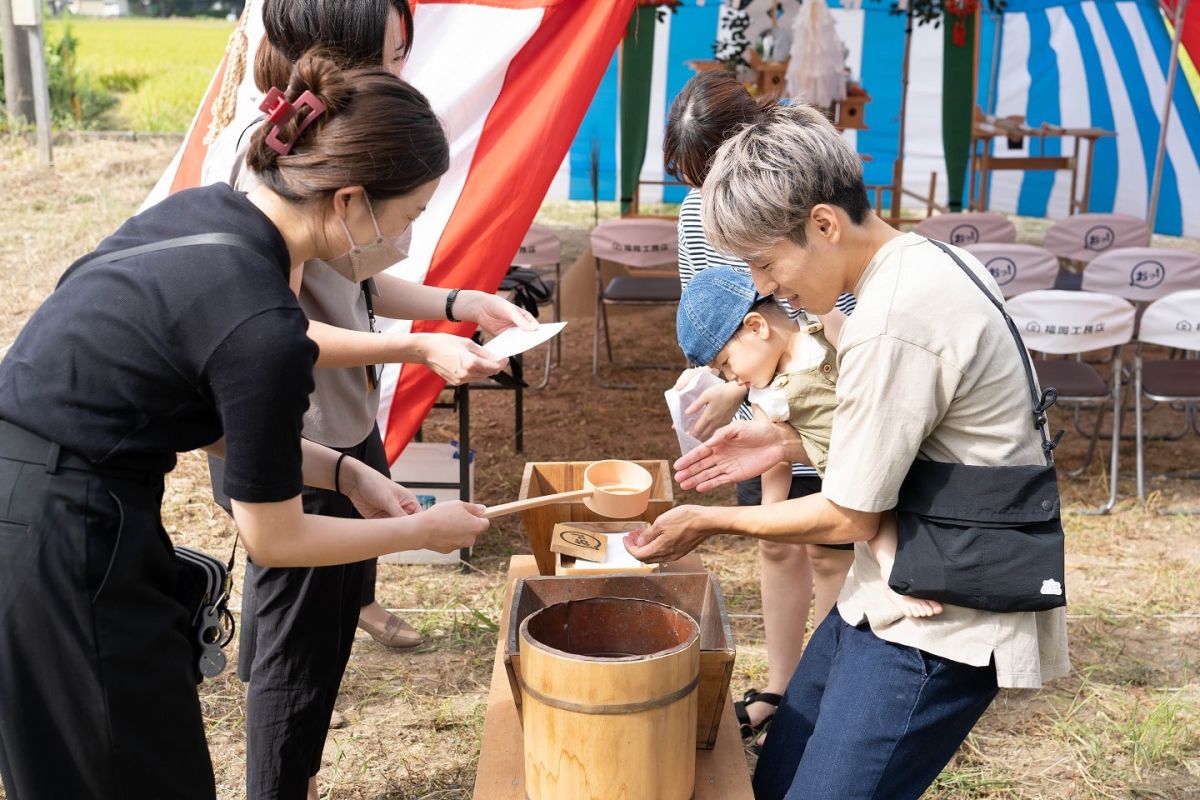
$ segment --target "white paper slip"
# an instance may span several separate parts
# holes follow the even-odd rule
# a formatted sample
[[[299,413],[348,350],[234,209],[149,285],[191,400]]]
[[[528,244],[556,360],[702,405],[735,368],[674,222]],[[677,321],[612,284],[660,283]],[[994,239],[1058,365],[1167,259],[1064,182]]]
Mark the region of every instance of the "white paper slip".
[[[497,358],[504,358],[519,354],[531,349],[559,334],[568,323],[564,322],[541,323],[538,328],[532,331],[526,331],[516,327],[508,328],[482,346]]]
[[[591,562],[581,559],[577,559],[574,564],[574,569],[579,571],[588,570],[606,570],[610,571],[616,568],[646,568],[645,564],[637,559],[626,549],[623,541],[628,532],[602,534],[607,538],[606,560],[602,562]]]
[[[703,392],[713,386],[721,384],[722,380],[714,374],[706,370],[698,370],[684,387],[678,391],[673,388],[666,390],[664,394],[676,433],[681,452],[684,456],[702,443],[688,433],[699,419],[699,414],[688,415],[684,411],[698,399]]]

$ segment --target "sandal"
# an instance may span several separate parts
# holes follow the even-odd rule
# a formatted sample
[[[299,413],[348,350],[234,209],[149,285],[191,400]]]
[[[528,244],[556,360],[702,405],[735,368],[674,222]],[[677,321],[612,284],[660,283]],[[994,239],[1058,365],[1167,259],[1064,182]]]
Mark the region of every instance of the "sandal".
[[[748,705],[757,702],[762,702],[777,708],[782,699],[781,695],[775,693],[761,692],[755,689],[750,689],[745,692],[741,701],[734,701],[734,712],[739,724],[740,733],[743,740],[753,740],[767,729],[774,716],[774,710],[757,725],[752,724],[746,709]]]

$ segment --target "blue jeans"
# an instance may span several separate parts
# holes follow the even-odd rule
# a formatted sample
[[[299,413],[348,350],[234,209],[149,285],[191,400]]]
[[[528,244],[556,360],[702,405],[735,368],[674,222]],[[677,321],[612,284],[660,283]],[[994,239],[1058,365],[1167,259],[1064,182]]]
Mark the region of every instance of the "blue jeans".
[[[754,776],[754,793],[757,800],[850,800],[918,798],[933,781],[998,692],[995,667],[971,667],[906,646],[889,643],[874,635],[867,624],[850,627],[834,608],[811,638],[774,718]]]

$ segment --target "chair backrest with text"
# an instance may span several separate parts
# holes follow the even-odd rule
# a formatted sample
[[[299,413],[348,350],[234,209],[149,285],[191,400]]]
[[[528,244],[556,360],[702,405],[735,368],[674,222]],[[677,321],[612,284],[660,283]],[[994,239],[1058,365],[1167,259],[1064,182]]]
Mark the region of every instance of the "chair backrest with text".
[[[676,265],[678,257],[677,229],[675,220],[651,218],[623,218],[603,222],[593,229],[590,238],[593,255],[600,260],[618,263],[632,268],[643,269]]]
[[[1175,292],[1151,303],[1142,315],[1137,338],[1140,342],[1184,350],[1200,352],[1200,288]]]
[[[531,226],[522,241],[517,253],[513,258],[511,262],[513,266],[530,267],[553,265],[561,262],[561,242],[554,230],[537,224]]]
[[[1045,248],[1060,258],[1077,262],[1088,263],[1104,252],[1123,247],[1145,247],[1150,244],[1151,232],[1146,222],[1140,218],[1125,214],[1103,213],[1085,213],[1075,215],[1056,222],[1047,230],[1043,242]]]
[[[1200,253],[1182,249],[1131,247],[1114,249],[1096,257],[1083,271],[1081,288],[1087,291],[1108,293],[1139,303],[1149,303],[1174,292],[1191,289],[1200,289]]]
[[[1060,355],[1085,353],[1119,346],[1129,342],[1133,334],[1135,309],[1127,300],[1110,295],[1090,292],[1061,290],[1040,290],[1022,294],[1009,301],[1006,306],[1029,350],[1037,352]]]
[[[921,235],[953,245],[966,248],[982,243],[1010,243],[1016,241],[1016,228],[1013,222],[1004,215],[993,212],[968,212],[966,213],[947,213],[928,217],[917,225],[914,230]]]
[[[1060,269],[1058,260],[1051,252],[1035,245],[1012,243],[979,243],[965,248],[979,259],[994,277],[1006,299],[1031,291],[1053,288]]]

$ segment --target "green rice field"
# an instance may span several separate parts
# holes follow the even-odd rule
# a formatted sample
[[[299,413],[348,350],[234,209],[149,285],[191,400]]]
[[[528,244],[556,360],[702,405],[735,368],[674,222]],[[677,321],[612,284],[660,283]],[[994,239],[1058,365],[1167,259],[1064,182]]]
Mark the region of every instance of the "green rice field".
[[[103,127],[144,132],[182,132],[188,128],[197,106],[218,66],[234,24],[225,20],[182,18],[155,19],[143,18],[108,19],[73,17],[68,20],[56,19],[46,22],[46,37],[52,43],[59,41],[67,24],[78,43],[76,69],[89,75],[100,86],[116,95],[120,102]]]

